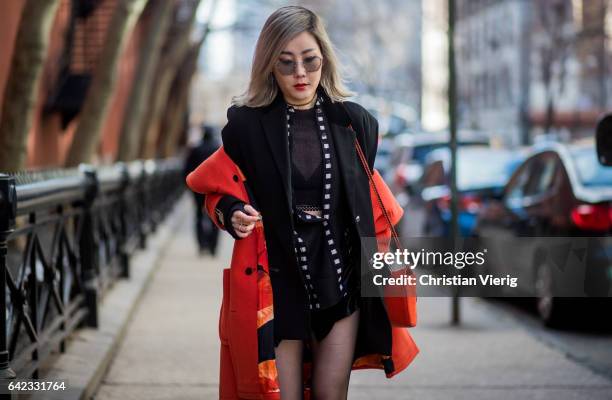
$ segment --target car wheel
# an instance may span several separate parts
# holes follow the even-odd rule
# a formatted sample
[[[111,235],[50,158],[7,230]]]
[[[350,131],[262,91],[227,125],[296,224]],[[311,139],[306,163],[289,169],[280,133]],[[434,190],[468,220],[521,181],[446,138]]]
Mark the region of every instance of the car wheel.
[[[564,321],[563,317],[565,305],[562,299],[553,296],[554,280],[553,274],[551,269],[547,263],[543,262],[536,267],[535,283],[536,305],[538,314],[540,318],[547,327],[559,327],[563,325]]]

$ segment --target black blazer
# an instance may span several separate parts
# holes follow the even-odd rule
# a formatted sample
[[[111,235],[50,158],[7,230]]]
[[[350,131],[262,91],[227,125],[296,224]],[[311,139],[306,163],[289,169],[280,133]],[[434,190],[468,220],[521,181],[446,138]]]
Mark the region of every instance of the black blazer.
[[[280,93],[269,106],[253,108],[231,106],[227,112],[228,122],[222,131],[222,140],[225,151],[244,173],[250,194],[251,205],[261,212],[270,268],[289,267],[297,269],[292,236],[293,223],[289,164],[290,160],[288,140],[286,131],[285,103]],[[348,201],[348,206],[353,223],[352,231],[362,237],[375,237],[374,224],[368,178],[359,160],[354,142],[357,137],[371,169],[373,167],[378,141],[378,121],[362,106],[349,101],[333,103],[324,93],[323,109],[326,115]],[[218,213],[225,214],[235,206],[235,200],[227,197],[218,202]],[[362,259],[371,260],[373,248],[362,248]],[[229,225],[228,215],[224,216]]]

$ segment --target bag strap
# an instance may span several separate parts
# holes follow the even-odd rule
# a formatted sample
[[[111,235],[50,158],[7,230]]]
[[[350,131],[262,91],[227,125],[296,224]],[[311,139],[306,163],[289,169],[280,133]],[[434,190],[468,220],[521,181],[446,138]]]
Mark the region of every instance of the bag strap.
[[[398,250],[403,248],[400,241],[399,236],[392,223],[389,216],[387,211],[382,201],[382,199],[374,182],[373,175],[368,165],[364,154],[359,143],[357,138],[355,138],[355,146],[361,162],[362,166],[368,177],[369,181],[373,188],[377,198],[380,207],[383,213],[390,228]],[[354,131],[352,125],[349,125],[349,128]]]

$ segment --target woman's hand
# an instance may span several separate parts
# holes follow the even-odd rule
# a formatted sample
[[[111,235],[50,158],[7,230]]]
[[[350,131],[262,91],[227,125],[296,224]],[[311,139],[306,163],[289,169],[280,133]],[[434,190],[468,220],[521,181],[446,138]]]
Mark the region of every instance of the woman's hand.
[[[258,211],[254,209],[251,205],[248,204],[244,206],[244,210],[249,214],[246,214],[238,209],[232,213],[231,222],[235,232],[237,236],[241,238],[245,238],[251,234],[255,226],[256,222],[260,220],[261,217]]]

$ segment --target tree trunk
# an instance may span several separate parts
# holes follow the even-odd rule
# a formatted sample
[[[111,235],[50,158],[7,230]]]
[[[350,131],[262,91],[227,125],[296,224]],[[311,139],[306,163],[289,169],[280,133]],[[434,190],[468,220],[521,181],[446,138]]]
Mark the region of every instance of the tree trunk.
[[[168,51],[164,55],[158,66],[154,88],[156,89],[151,93],[149,107],[147,111],[148,118],[144,119],[141,135],[143,139],[140,156],[143,158],[150,158],[155,156],[157,144],[158,144],[161,124],[163,117],[164,109],[168,103],[170,90],[183,61],[190,48],[190,38],[193,24],[195,20],[199,0],[194,2],[189,18],[175,35],[169,36],[167,45]]]
[[[0,171],[7,172],[18,171],[24,167],[26,155],[26,139],[32,123],[33,114],[38,98],[39,90],[39,83],[47,52],[51,27],[56,13],[59,0],[30,0],[25,4],[22,14],[17,35],[9,74],[5,91],[0,122]]]
[[[165,113],[167,118],[164,120],[163,129],[164,133],[160,140],[158,154],[162,157],[169,157],[174,155],[179,137],[183,127],[184,117],[189,100],[189,90],[192,78],[197,68],[197,62],[201,43],[194,45],[185,58],[182,66],[179,70],[172,95]]]
[[[143,10],[147,0],[124,0],[118,2],[108,29],[100,59],[94,74],[92,83],[80,114],[78,127],[75,133],[66,161],[66,167],[74,166],[84,162],[90,162],[99,142],[101,129],[104,122],[109,102],[112,97],[116,81],[116,73],[117,65],[136,22]]]
[[[127,161],[135,159],[139,154],[144,111],[149,99],[154,73],[158,64],[162,47],[172,15],[172,11],[174,2],[165,0],[153,0],[152,6],[153,8],[148,30],[146,37],[142,46],[142,50],[139,56],[139,61],[132,90],[130,95],[130,99],[123,123],[118,156],[118,160]]]
[[[172,151],[170,143],[171,142],[170,138],[174,136],[176,131],[180,132],[186,109],[183,104],[185,102],[182,97],[180,92],[180,88],[175,88],[170,98],[166,111],[166,115],[162,122],[162,136],[160,136],[160,141],[158,149],[158,155],[163,158],[172,156]]]
[[[197,68],[200,52],[210,31],[210,24],[218,6],[218,0],[213,0],[209,17],[204,31],[198,43],[194,44],[186,53],[176,75],[175,81],[171,87],[172,90],[166,104],[166,108],[162,114],[158,125],[162,136],[158,139],[157,154],[162,157],[169,157],[175,154],[183,126],[185,113],[188,111],[190,85]]]
[[[159,155],[163,158],[171,157],[175,155],[177,150],[177,144],[184,129],[185,115],[188,109],[189,97],[189,91],[188,88],[177,95],[177,102],[168,121],[167,131],[160,145]]]

